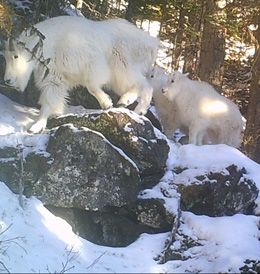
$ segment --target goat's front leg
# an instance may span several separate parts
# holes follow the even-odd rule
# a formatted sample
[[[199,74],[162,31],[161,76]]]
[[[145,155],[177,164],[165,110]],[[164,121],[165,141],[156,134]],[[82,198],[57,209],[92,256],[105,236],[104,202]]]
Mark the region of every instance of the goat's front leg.
[[[42,132],[46,127],[47,123],[47,120],[51,113],[48,106],[42,106],[40,112],[39,117],[36,122],[36,123],[33,124],[28,131],[30,133],[34,133],[34,134]]]
[[[189,144],[200,145],[202,145],[202,127],[200,123],[200,121],[195,118],[196,120],[192,122],[189,128]]]
[[[40,113],[38,118],[35,124],[32,125],[28,131],[30,132],[28,133],[38,133],[43,131],[46,127],[48,118],[52,115],[56,115],[61,114],[63,113],[66,106],[66,103],[67,91],[56,85],[52,85],[47,87],[42,92],[39,100],[39,104],[41,105]]]

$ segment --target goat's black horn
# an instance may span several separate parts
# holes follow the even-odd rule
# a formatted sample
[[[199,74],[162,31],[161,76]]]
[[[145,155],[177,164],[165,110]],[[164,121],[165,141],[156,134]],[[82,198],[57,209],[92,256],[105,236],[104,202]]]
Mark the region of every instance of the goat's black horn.
[[[0,36],[0,44],[1,42],[0,50],[5,50],[6,48],[6,42],[3,37]]]
[[[15,51],[14,40],[14,38],[10,37],[9,40],[9,50],[11,51]]]

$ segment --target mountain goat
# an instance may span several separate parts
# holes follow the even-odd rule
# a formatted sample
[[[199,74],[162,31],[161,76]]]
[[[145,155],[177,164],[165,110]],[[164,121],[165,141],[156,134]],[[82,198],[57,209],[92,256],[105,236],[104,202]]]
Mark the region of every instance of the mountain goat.
[[[153,89],[153,99],[157,114],[160,121],[163,127],[165,135],[170,139],[174,139],[174,132],[178,129],[187,136],[183,137],[178,141],[187,143],[188,128],[181,124],[181,119],[179,116],[178,108],[176,104],[175,100],[171,101],[162,93],[162,90],[168,81],[169,75],[166,74],[166,70],[157,66],[153,66],[148,75],[148,79]],[[214,133],[209,129],[203,139],[203,144],[216,143],[216,137]]]
[[[147,77],[153,89],[153,99],[156,112],[161,123],[163,127],[164,132],[168,139],[172,139],[175,130],[179,128],[187,134],[187,130],[180,124],[180,119],[178,118],[177,107],[175,101],[170,101],[167,97],[162,94],[162,89],[166,84],[168,80],[168,75],[166,74],[166,70],[160,67],[154,66],[149,72]]]
[[[238,108],[232,101],[217,93],[212,86],[204,82],[202,82],[191,80],[186,75],[179,72],[173,72],[169,77],[165,86],[163,87],[162,92],[167,98],[169,100],[176,103],[179,122],[189,130],[189,144],[201,145],[203,144],[203,140],[213,138],[213,143],[223,143],[235,147],[239,147],[241,142],[240,138],[244,127],[244,122]]]
[[[61,16],[46,20],[37,24],[33,28],[23,31],[18,40],[10,39],[5,44],[4,55],[6,60],[5,83],[19,90],[24,91],[33,72],[35,83],[41,92],[39,103],[41,107],[39,117],[35,124],[30,128],[30,132],[35,133],[39,132],[46,127],[48,116],[55,114],[61,114],[65,108],[69,90],[74,87],[80,85],[87,87],[88,91],[96,98],[103,109],[112,108],[112,100],[102,89],[109,88],[121,97],[118,104],[126,106],[132,103],[139,97],[139,102],[135,109],[138,114],[145,114],[152,97],[152,88],[145,75],[156,59],[159,41],[130,23],[122,19],[110,19],[103,21],[93,21],[77,16]],[[40,39],[42,44],[38,49]]]

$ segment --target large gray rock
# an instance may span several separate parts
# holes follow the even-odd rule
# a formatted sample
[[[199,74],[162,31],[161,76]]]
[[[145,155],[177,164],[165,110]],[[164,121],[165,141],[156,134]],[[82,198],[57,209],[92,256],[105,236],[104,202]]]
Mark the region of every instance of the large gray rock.
[[[189,178],[189,183],[182,181],[183,176],[176,177],[175,181],[178,185],[179,191],[181,194],[181,209],[192,212],[199,215],[217,216],[232,215],[239,213],[252,213],[254,202],[258,195],[258,190],[254,182],[245,176],[246,172],[245,168],[241,169],[234,165],[232,165],[220,172],[212,172],[195,176],[193,179]]]
[[[174,214],[168,212],[164,206],[164,201],[157,199],[147,199],[141,200],[139,199],[122,207],[106,207],[104,211],[97,211],[81,210],[77,208],[73,208],[67,209],[58,207],[48,206],[47,207],[50,211],[66,220],[71,224],[74,231],[81,236],[97,244],[108,246],[125,246],[131,243],[137,239],[141,233],[157,233],[171,231],[172,224],[176,217]]]
[[[0,149],[0,155],[1,169],[0,180],[5,182],[15,193],[19,192],[18,180],[24,184],[24,195],[29,196],[34,195],[56,214],[66,219],[72,226],[74,231],[80,235],[96,243],[111,246],[125,246],[136,240],[141,233],[152,233],[169,231],[175,216],[167,211],[164,205],[164,201],[159,199],[138,199],[138,193],[148,185],[155,185],[164,171],[169,149],[166,141],[163,136],[158,133],[147,119],[134,116],[131,112],[124,110],[121,116],[120,111],[113,111],[106,113],[99,111],[89,116],[78,117],[74,116],[65,117],[57,120],[52,120],[53,129],[49,131],[49,137],[46,151],[36,152],[24,147]],[[95,130],[103,131],[110,139],[109,141],[102,133]],[[155,168],[152,167],[149,161],[153,163]],[[85,124],[91,125],[88,129]],[[26,155],[25,160],[21,155]],[[22,153],[25,148],[26,153]]]
[[[71,123],[77,128],[86,127],[101,133],[114,145],[122,149],[126,155],[130,157],[136,164],[139,170],[143,188],[148,188],[154,186],[160,179],[164,175],[166,162],[168,157],[169,149],[166,139],[162,134],[157,135],[156,132],[158,132],[153,126],[149,120],[130,111],[121,109],[121,110],[114,109],[100,113],[94,113],[78,117],[74,115],[64,117],[56,119],[50,119],[48,126],[50,129],[64,124]]]
[[[257,274],[260,273],[260,260],[254,260],[246,259],[244,263],[246,264],[238,269],[242,272],[239,273],[248,273],[253,274],[253,273]]]
[[[44,204],[49,204],[60,207],[75,207],[83,209],[100,210],[107,206],[115,206],[120,207],[136,199],[138,193],[141,189],[140,178],[135,164],[125,155],[104,139],[102,135],[86,129],[77,129],[72,126],[61,126],[54,132],[49,141],[47,149],[51,156],[52,163],[48,171],[43,174],[38,180],[31,185],[30,192],[26,195],[33,195],[40,199]]]

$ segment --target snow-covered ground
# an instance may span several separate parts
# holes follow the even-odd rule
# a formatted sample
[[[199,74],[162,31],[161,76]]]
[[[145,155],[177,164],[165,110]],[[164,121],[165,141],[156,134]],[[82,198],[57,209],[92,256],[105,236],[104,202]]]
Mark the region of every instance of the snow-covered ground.
[[[154,235],[142,234],[137,241],[125,248],[113,248],[96,245],[75,235],[70,226],[63,220],[53,215],[34,197],[24,199],[24,210],[19,205],[18,196],[14,194],[5,186],[4,182],[0,182],[0,273],[115,273],[172,273],[195,272],[213,273],[220,272],[238,272],[246,259],[260,259],[259,223],[260,217],[239,214],[229,217],[217,217],[197,216],[188,212],[182,212],[182,220],[179,231],[200,243],[200,246],[194,246],[187,250],[184,255],[190,259],[184,261],[178,260],[160,264],[154,259],[163,249],[169,233],[163,233]],[[170,169],[177,165],[188,166],[192,172],[212,170],[220,170],[228,165],[233,164],[246,168],[248,177],[254,180],[260,190],[260,166],[248,158],[236,149],[223,145],[197,147],[192,145],[177,146],[172,143],[168,161],[169,170],[162,179],[160,184],[166,187],[173,174]],[[0,94],[0,147],[22,145],[26,147],[25,153],[31,150],[44,150],[48,139],[48,134],[29,135],[26,131],[38,113],[36,109],[24,107],[13,102]],[[158,196],[160,187],[156,186],[153,190],[147,191],[145,195]],[[165,204],[170,208],[176,208],[176,199],[170,200]],[[81,108],[73,108],[69,110],[81,112],[85,110]],[[172,248],[179,248],[180,242],[176,241]],[[256,212],[260,214],[260,201]]]

